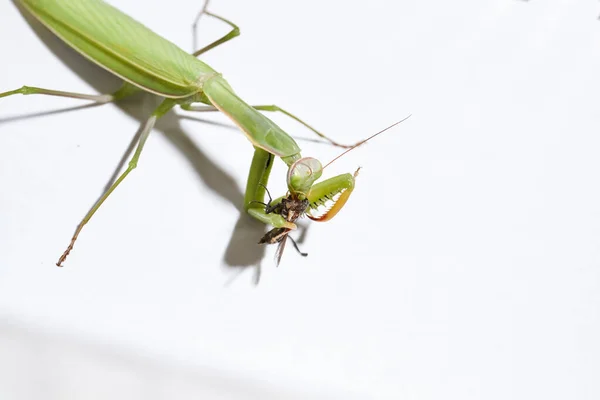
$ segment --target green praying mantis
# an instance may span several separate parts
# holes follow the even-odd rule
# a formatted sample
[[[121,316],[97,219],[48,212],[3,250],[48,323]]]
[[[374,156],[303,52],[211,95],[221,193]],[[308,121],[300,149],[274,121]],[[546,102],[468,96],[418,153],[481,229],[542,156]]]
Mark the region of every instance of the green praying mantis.
[[[295,222],[303,214],[316,221],[327,221],[334,217],[346,203],[355,186],[355,179],[358,172],[339,175],[317,183],[325,167],[316,158],[302,157],[300,147],[290,136],[261,112],[279,112],[295,120],[334,146],[348,148],[340,156],[382,132],[351,146],[343,145],[327,137],[294,115],[276,106],[252,106],[242,101],[221,74],[196,57],[240,35],[239,29],[234,23],[207,10],[208,0],[197,19],[202,15],[211,16],[229,25],[232,30],[216,41],[190,54],[117,9],[101,0],[17,0],[20,4],[47,28],[80,54],[123,80],[122,88],[111,94],[92,95],[25,86],[15,90],[0,93],[0,98],[18,94],[28,95],[37,94],[90,100],[99,103],[115,102],[142,90],[160,96],[163,100],[142,125],[136,147],[127,167],[98,200],[78,225],[68,246],[55,265],[62,266],[84,227],[109,196],[137,166],[146,141],[157,120],[176,106],[188,111],[207,112],[219,111],[229,117],[246,136],[254,148],[244,199],[244,209],[251,217],[274,227],[259,240],[261,244],[279,244],[276,257],[278,264],[289,232],[297,228]],[[266,189],[275,155],[288,166],[287,179],[288,194],[273,200]],[[269,194],[269,201],[265,204],[265,194]]]

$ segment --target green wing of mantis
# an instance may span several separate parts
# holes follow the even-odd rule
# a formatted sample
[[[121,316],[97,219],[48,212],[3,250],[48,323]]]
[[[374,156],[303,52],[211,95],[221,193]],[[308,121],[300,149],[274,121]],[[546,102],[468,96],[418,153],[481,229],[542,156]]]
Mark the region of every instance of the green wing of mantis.
[[[123,79],[143,89],[166,97],[181,98],[190,96],[200,91],[204,79],[217,74],[215,70],[112,6],[100,0],[19,0],[36,18],[63,40],[83,55]]]
[[[206,81],[218,75],[215,70],[112,6],[100,0],[19,0],[31,13],[58,36],[83,55],[125,80],[143,89],[166,97],[183,98],[191,96],[205,89],[213,101],[221,104],[222,111],[231,116],[254,145],[282,157],[287,157],[297,154],[300,150],[296,143],[276,125],[238,98],[226,82],[220,77],[209,87],[204,87]]]

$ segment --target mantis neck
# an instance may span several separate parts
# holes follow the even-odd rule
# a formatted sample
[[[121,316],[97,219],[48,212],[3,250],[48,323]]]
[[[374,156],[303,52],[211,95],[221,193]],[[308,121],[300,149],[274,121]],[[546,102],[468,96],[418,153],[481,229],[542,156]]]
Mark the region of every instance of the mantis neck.
[[[254,146],[262,149],[281,158],[288,165],[299,159],[301,150],[293,138],[284,131],[272,121],[249,105],[236,95],[226,81],[221,76],[215,76],[205,82],[202,89],[209,101],[218,109],[230,118],[244,133]]]

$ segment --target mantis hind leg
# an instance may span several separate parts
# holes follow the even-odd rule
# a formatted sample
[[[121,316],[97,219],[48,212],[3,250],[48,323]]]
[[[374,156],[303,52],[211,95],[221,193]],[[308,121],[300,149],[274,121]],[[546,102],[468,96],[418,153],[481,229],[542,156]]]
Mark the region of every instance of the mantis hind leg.
[[[194,49],[197,49],[197,29],[200,18],[204,15],[210,16],[219,20],[227,24],[232,28],[231,31],[219,39],[202,48],[198,50],[194,50],[193,55],[196,57],[236,37],[240,35],[240,31],[238,26],[232,22],[224,18],[210,12],[207,9],[210,0],[206,0],[206,1],[202,9],[197,15],[195,19],[192,27],[193,35],[193,45]]]
[[[279,112],[301,124],[318,136],[335,146],[343,148],[350,148],[361,142],[349,145],[340,143],[330,138],[290,112],[276,105],[252,105],[253,108],[260,111]],[[182,105],[181,108],[187,111],[202,112],[212,112],[219,111],[218,109],[212,106],[198,105]]]
[[[59,259],[56,265],[60,267],[72,250],[77,239],[84,226],[89,222],[92,217],[104,202],[110,195],[129,174],[132,171],[137,167],[138,161],[147,139],[158,118],[159,118],[169,111],[175,104],[173,100],[166,99],[141,126],[138,140],[136,150],[129,163],[127,168],[105,192],[96,202],[78,225],[69,245],[62,255]]]
[[[119,100],[132,94],[139,89],[126,82],[121,87],[121,88],[112,94],[103,94],[95,95],[61,91],[35,87],[23,86],[21,88],[0,93],[0,98],[18,94],[27,95],[37,94],[61,97],[89,100],[102,104]]]

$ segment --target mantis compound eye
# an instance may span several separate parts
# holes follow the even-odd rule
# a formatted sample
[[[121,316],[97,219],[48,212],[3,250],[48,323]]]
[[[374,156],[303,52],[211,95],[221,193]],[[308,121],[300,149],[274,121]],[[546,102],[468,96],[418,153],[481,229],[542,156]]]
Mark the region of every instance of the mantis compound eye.
[[[317,159],[309,157],[299,159],[289,167],[287,178],[287,184],[290,191],[295,194],[299,194],[305,197],[316,180],[320,178],[323,168],[321,164]]]

